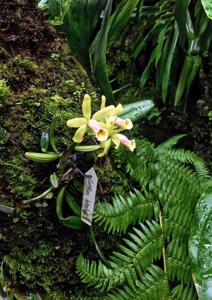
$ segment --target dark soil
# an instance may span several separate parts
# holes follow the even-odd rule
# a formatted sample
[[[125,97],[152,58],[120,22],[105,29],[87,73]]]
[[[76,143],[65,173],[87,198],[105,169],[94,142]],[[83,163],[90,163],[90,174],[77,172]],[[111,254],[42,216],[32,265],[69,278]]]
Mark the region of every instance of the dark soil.
[[[15,207],[15,213],[10,215],[0,212],[0,260],[3,264],[0,284],[9,290],[30,291],[37,291],[48,294],[49,299],[71,299],[71,295],[81,289],[80,280],[75,271],[75,261],[81,250],[93,246],[86,227],[80,232],[71,230],[61,225],[57,218],[55,208],[55,201],[58,191],[54,192],[53,198],[24,207],[21,200],[41,194],[49,185],[49,174],[53,171],[60,172],[55,164],[48,166],[44,166],[30,162],[24,157],[25,151],[35,151],[40,152],[39,141],[42,130],[49,128],[53,118],[57,116],[57,124],[61,129],[57,142],[61,148],[70,144],[71,137],[64,124],[69,115],[81,110],[80,102],[85,91],[93,94],[93,88],[86,73],[70,54],[64,45],[63,35],[56,33],[54,29],[49,27],[41,14],[36,8],[36,1],[0,0],[0,79],[5,79],[10,91],[8,96],[0,105],[0,128],[7,136],[4,141],[0,138],[0,204]],[[73,158],[67,151],[67,159],[60,161],[61,169],[73,167]],[[84,162],[79,165],[83,172],[90,166]],[[83,178],[75,176],[83,185]],[[81,194],[75,191],[81,202]],[[66,212],[71,215],[71,210]],[[56,56],[52,57],[53,52]]]
[[[37,11],[34,1],[24,1],[26,0],[19,1],[1,0],[0,3],[0,59],[6,58],[17,55],[17,53],[24,55],[25,54],[29,56],[36,56],[36,58],[42,59],[47,56],[51,53],[57,51],[61,44],[60,37],[56,34],[54,29],[48,27],[47,23],[44,22],[42,14]],[[23,22],[23,13],[25,17]]]

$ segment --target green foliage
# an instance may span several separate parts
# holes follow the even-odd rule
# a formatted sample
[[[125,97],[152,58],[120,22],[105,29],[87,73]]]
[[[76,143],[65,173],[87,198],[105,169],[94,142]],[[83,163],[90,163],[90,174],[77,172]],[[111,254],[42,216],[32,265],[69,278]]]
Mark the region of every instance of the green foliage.
[[[136,288],[126,287],[117,289],[107,295],[104,299],[107,300],[114,300],[131,299],[140,300],[142,295],[142,299],[146,300],[151,299],[161,299],[168,294],[168,289],[167,282],[164,276],[163,270],[158,267],[154,265],[152,265],[140,276],[140,280],[137,283]]]
[[[129,193],[129,195],[125,197],[120,195],[114,196],[112,204],[106,202],[102,202],[98,203],[94,214],[94,218],[96,222],[100,225],[104,225],[104,229],[109,233],[110,232],[114,233],[119,232],[125,232],[130,224],[134,224],[133,225],[139,221],[143,221],[147,219],[151,219],[153,214],[154,208],[154,201],[150,198],[148,194],[146,198],[139,190],[135,190]]]
[[[4,80],[0,80],[0,103],[4,101],[5,97],[9,94],[9,90],[10,91],[8,86],[7,85],[5,80],[3,79]]]
[[[142,50],[144,50],[147,44],[151,44],[153,49],[150,55],[149,59],[140,79],[140,86],[144,88],[154,68],[156,71],[156,88],[163,102],[167,102],[168,96],[172,98],[172,103],[176,106],[180,104],[187,97],[193,81],[202,64],[202,58],[208,55],[211,42],[211,25],[201,5],[200,1],[196,1],[190,5],[191,0],[179,1],[158,0],[157,2],[152,4],[148,1],[144,1],[144,6],[141,7],[140,19],[146,22],[146,30],[141,34],[136,43],[133,53],[134,59],[138,58]],[[182,67],[179,66],[179,62],[182,62]]]
[[[128,194],[117,195],[113,198],[112,203],[102,202],[97,203],[94,215],[95,223],[101,226],[108,233],[127,233],[127,237],[121,242],[118,249],[108,259],[109,264],[89,260],[80,255],[77,260],[77,270],[83,282],[95,287],[99,291],[103,299],[139,299],[149,299],[153,300],[166,299],[198,299],[193,282],[191,260],[188,253],[188,239],[196,204],[202,193],[211,183],[205,163],[192,152],[179,149],[172,148],[184,134],[172,138],[157,147],[146,139],[138,140],[135,153],[126,153],[121,150],[117,153],[118,161],[124,163],[131,178],[140,186]]]
[[[100,262],[98,265],[95,261],[90,262],[81,256],[80,255],[77,261],[77,268],[83,282],[93,285],[103,291],[107,291],[116,286],[127,282],[131,288],[135,288],[137,281],[147,266],[151,265],[154,260],[160,258],[162,254],[162,247],[163,245],[161,229],[159,225],[155,222],[147,222],[147,225],[141,224],[139,228],[134,228],[133,232],[130,234],[128,239],[124,239],[124,244],[119,246],[119,251],[113,253],[109,260],[111,267],[107,267]]]
[[[113,95],[111,86],[109,81],[108,74],[106,66],[106,54],[107,48],[108,34],[110,26],[110,18],[112,7],[112,0],[108,0],[105,7],[104,14],[104,15],[100,29],[94,41],[93,42],[90,53],[91,57],[91,63],[93,72],[96,79],[105,95],[111,103],[113,100]]]
[[[104,94],[110,102],[114,101],[112,89],[109,81],[106,63],[106,55],[109,43],[112,43],[126,25],[138,3],[138,0],[128,1],[130,0],[122,0],[114,12],[112,10],[113,0],[106,1],[90,0],[86,1],[80,0],[75,1],[67,0],[60,1],[50,0],[48,6],[43,6],[43,9],[48,8],[48,13],[50,16],[50,21],[53,25],[60,26],[60,30],[65,31],[69,44],[69,45],[73,52],[80,60],[87,70],[92,71]]]
[[[191,231],[189,243],[189,249],[192,261],[193,273],[193,277],[195,278],[195,282],[199,289],[197,290],[199,298],[203,300],[211,299],[212,295],[211,288],[212,277],[211,276],[212,262],[211,264],[212,247],[211,249],[212,241],[211,233],[212,227],[212,189],[210,188],[202,197],[198,202],[195,211],[193,224],[191,228]]]
[[[172,290],[171,297],[176,300],[196,300],[198,299],[194,288],[193,286],[185,285],[185,286],[181,284],[177,286]]]
[[[14,281],[18,280],[19,284],[30,289],[34,287],[35,285],[39,288],[43,288],[47,293],[53,292],[54,286],[58,281],[58,276],[60,279],[60,283],[62,283],[64,276],[69,277],[69,269],[67,266],[59,264],[55,256],[55,252],[54,245],[42,240],[41,240],[36,244],[38,245],[34,244],[33,248],[28,251],[19,247],[14,247],[11,252],[3,257],[4,267],[6,269],[13,270],[9,274]]]

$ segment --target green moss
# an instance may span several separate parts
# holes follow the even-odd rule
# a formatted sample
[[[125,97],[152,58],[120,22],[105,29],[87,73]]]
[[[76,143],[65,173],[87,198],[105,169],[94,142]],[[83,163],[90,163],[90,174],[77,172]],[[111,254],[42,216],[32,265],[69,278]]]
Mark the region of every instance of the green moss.
[[[122,194],[127,192],[128,190],[129,183],[127,179],[127,176],[120,170],[113,164],[112,163],[109,157],[107,157],[103,165],[99,166],[100,165],[95,165],[95,169],[103,190],[107,193],[112,195],[116,193],[118,194]]]
[[[31,58],[23,56],[24,55],[19,55],[15,57],[13,61],[13,65],[15,68],[19,68],[19,69],[21,68],[29,71],[34,72],[39,68],[38,66]]]
[[[66,280],[65,276],[69,277],[69,271],[67,267],[56,263],[54,256],[55,249],[51,244],[45,241],[39,241],[37,245],[33,245],[33,248],[30,250],[25,250],[18,247],[13,248],[10,254],[4,256],[3,261],[5,264],[5,268],[9,270],[9,276],[15,283],[18,279],[20,285],[26,286],[30,289],[34,288],[41,289],[41,288],[49,294],[54,288],[55,282],[62,282]]]
[[[8,87],[5,79],[1,79],[3,80],[0,80],[0,108],[1,106],[4,102],[5,98],[6,98],[10,91],[9,87]]]

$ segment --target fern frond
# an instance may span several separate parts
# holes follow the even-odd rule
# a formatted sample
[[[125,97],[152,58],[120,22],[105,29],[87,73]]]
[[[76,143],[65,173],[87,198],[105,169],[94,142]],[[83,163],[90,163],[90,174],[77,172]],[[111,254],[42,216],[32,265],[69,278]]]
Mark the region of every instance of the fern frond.
[[[171,299],[174,300],[196,300],[198,299],[196,291],[194,287],[195,286],[189,285],[184,286],[183,284],[180,284],[173,289],[171,293]]]
[[[185,283],[187,283],[192,282],[191,267],[191,261],[188,255],[187,246],[179,239],[175,239],[170,242],[167,248],[167,254],[168,258],[167,263],[167,268],[168,272],[167,273],[168,277],[172,282],[176,279]]]
[[[173,160],[184,163],[188,163],[194,166],[195,169],[198,174],[203,177],[209,177],[209,172],[205,162],[197,155],[191,151],[182,149],[165,149],[163,152]]]
[[[133,228],[132,232],[129,235],[129,239],[123,239],[124,245],[119,245],[119,252],[113,252],[113,254],[110,258],[111,261],[118,265],[128,265],[129,263],[137,268],[138,273],[141,271],[140,268],[144,269],[155,260],[160,258],[162,253],[162,247],[163,243],[162,234],[160,226],[157,222],[153,221],[152,222],[146,221],[147,225],[140,223],[140,228]]]
[[[134,289],[131,288],[126,286],[123,288],[116,289],[111,291],[104,299],[105,300],[129,300],[133,299],[136,300],[150,300],[148,299],[155,300],[159,300],[166,299],[168,294],[168,286],[167,279],[165,278],[163,270],[158,267],[154,265],[151,265],[139,278],[139,280],[136,285],[136,288]]]
[[[175,205],[175,206],[171,208],[168,212],[168,214],[165,214],[164,219],[164,236],[169,240],[171,236],[174,239],[178,238],[182,240],[188,237],[189,233],[189,229],[193,218],[190,207],[181,205]]]
[[[167,265],[168,273],[167,271],[168,277],[168,279],[174,282],[175,280],[176,279],[185,283],[193,282],[192,281],[191,271],[190,260],[188,257],[183,260],[171,257],[169,257],[167,261]]]
[[[136,148],[135,152],[131,153],[128,152],[126,157],[126,150],[120,157],[121,159],[126,161],[126,169],[130,176],[138,182],[139,182],[141,187],[144,189],[149,183],[149,182],[153,176],[152,171],[155,175],[155,171],[154,168],[151,168],[152,164],[152,162],[154,162],[156,158],[155,152],[154,145],[149,142],[148,140],[144,139],[140,140],[136,140]]]
[[[121,278],[120,274],[116,271],[107,267],[100,261],[99,261],[98,265],[95,261],[91,261],[87,259],[85,259],[81,254],[77,259],[76,264],[77,272],[78,272],[83,283],[87,283],[89,285],[95,286],[95,288],[99,288],[102,291],[106,290],[107,291],[114,287],[115,286],[123,283],[124,281],[124,276]]]
[[[145,139],[137,142],[137,148],[134,153],[118,151],[119,161],[124,163],[131,178],[139,183],[141,191],[135,190],[125,197],[118,195],[113,198],[112,204],[106,203],[99,203],[96,208],[94,216],[95,221],[104,228],[107,232],[118,233],[126,232],[131,225],[147,220],[145,224],[141,224],[133,229],[123,241],[118,250],[109,257],[109,267],[102,264],[87,260],[81,256],[77,262],[77,269],[83,282],[93,286],[101,291],[110,292],[102,299],[109,300],[126,300],[134,298],[136,300],[161,300],[165,299],[180,300],[195,300],[197,295],[192,283],[191,261],[188,255],[188,247],[187,242],[196,203],[207,186],[212,185],[204,162],[192,152],[179,149],[171,149],[184,134],[170,139],[157,147]],[[152,264],[161,265],[162,255],[164,264],[164,272]],[[180,285],[173,288],[176,283]]]
[[[180,202],[184,202],[188,203],[197,201],[200,196],[202,191],[200,179],[198,175],[190,168],[178,163],[163,156],[159,165],[158,173],[155,181],[157,184],[156,189],[159,189],[158,194],[160,202],[164,205],[168,202],[170,206]],[[157,177],[160,179],[157,182]],[[188,189],[190,191],[188,194]]]
[[[135,223],[143,221],[147,219],[151,219],[154,209],[154,203],[149,199],[142,194],[142,193],[135,189],[134,192],[130,192],[129,196],[125,197],[121,196],[114,196],[112,204],[108,203],[100,203],[96,206],[94,214],[94,219],[99,225],[103,225],[105,231],[114,233],[119,232],[125,232],[130,225],[134,225]]]
[[[111,267],[109,268],[103,265],[100,261],[98,265],[96,262],[85,259],[80,255],[77,260],[77,270],[83,282],[96,287],[102,291],[108,291],[113,288],[122,284],[126,281],[131,288],[134,288],[138,280],[138,276],[142,276],[144,270],[156,260],[160,258],[162,254],[162,250],[163,242],[161,230],[159,224],[153,221],[151,222],[147,221],[147,225],[140,224],[140,228],[133,228],[133,232],[129,234],[129,239],[124,239],[124,244],[119,246],[119,252],[113,252],[112,256],[110,256],[109,260]]]
[[[176,135],[170,138],[164,142],[160,144],[157,148],[158,150],[162,150],[169,149],[176,145],[179,141],[181,139],[187,135],[185,134],[178,134],[180,135]]]

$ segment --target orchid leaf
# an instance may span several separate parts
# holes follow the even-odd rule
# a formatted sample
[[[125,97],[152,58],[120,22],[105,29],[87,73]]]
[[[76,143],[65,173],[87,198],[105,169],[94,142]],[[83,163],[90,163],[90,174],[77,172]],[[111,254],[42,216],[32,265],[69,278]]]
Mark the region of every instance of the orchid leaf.
[[[138,0],[122,0],[121,2],[111,17],[111,22],[110,29],[108,35],[108,42],[110,43],[115,40],[116,40],[118,36],[122,30],[128,22],[130,18],[138,3]]]
[[[177,24],[179,31],[179,39],[182,47],[184,48],[185,43],[187,36],[187,26],[186,28],[188,8],[190,1],[191,0],[175,0],[175,16]]]
[[[189,250],[192,261],[193,267],[193,276],[199,297],[200,300],[208,300],[212,299],[212,259],[211,261],[212,253],[212,192],[211,188],[199,201],[196,207],[193,223],[191,230],[190,238],[189,243]]]
[[[164,74],[162,78],[162,98],[163,102],[165,102],[167,97],[169,85],[171,80],[171,68],[173,65],[173,60],[176,49],[179,33],[179,31],[176,25],[175,26],[174,31],[168,54],[166,61],[163,67],[163,72]]]
[[[145,116],[154,106],[154,104],[152,100],[143,100],[139,101],[124,105],[124,109],[122,113],[119,115],[124,119],[130,119],[133,121],[135,121]]]
[[[111,86],[109,81],[106,62],[106,55],[108,39],[108,35],[110,27],[110,18],[112,7],[112,0],[108,0],[104,12],[104,16],[102,22],[101,27],[91,47],[90,52],[91,57],[92,61],[93,72],[97,81],[101,88],[104,94],[110,103],[114,102],[114,98]]]

